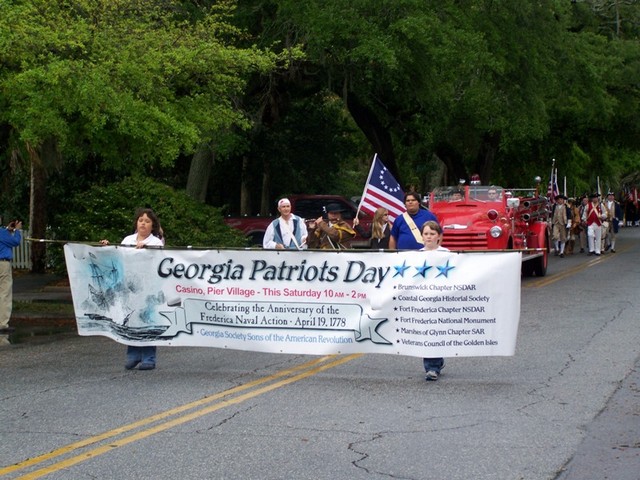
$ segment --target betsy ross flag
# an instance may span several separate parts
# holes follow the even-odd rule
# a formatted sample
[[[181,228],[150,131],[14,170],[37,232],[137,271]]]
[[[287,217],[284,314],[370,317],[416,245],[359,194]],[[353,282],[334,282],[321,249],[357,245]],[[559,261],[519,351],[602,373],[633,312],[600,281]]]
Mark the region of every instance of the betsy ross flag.
[[[373,216],[376,210],[381,207],[387,208],[391,222],[398,216],[402,215],[406,210],[404,202],[404,192],[397,181],[380,160],[377,154],[375,154],[369,174],[358,209],[364,211]]]

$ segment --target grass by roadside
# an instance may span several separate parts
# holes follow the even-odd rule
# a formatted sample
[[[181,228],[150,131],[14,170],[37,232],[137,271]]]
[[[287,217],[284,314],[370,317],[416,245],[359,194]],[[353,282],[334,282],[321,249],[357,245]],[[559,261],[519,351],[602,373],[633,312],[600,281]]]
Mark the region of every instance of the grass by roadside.
[[[30,302],[14,301],[12,311],[15,313],[48,314],[54,314],[58,315],[63,314],[68,314],[73,317],[74,312],[73,305],[67,302],[58,302],[36,301]]]
[[[13,301],[12,316],[10,324],[16,330],[4,337],[4,343],[12,344],[31,343],[40,343],[54,341],[62,336],[77,335],[75,317],[72,303],[67,302],[47,301]]]

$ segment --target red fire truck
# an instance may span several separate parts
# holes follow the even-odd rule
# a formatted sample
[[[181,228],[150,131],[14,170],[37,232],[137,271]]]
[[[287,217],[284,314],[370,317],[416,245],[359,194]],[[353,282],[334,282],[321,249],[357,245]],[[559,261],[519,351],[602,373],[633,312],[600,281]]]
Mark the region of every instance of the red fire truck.
[[[548,210],[546,197],[539,195],[538,189],[507,189],[497,186],[476,185],[472,184],[447,187],[438,187],[431,192],[429,207],[436,216],[443,228],[443,245],[453,251],[495,251],[518,250],[522,251],[522,273],[526,276],[542,276],[546,275],[550,243],[550,231],[548,225]]]

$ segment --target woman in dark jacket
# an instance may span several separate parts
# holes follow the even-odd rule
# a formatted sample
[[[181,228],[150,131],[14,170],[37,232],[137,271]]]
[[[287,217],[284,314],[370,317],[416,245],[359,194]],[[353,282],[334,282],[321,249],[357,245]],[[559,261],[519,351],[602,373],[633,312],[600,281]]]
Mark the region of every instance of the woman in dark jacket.
[[[370,239],[370,249],[388,249],[389,245],[389,239],[392,225],[389,221],[388,210],[382,207],[375,211],[371,229],[371,231],[365,231],[359,224],[359,220],[356,216],[353,221],[353,228],[364,238]]]

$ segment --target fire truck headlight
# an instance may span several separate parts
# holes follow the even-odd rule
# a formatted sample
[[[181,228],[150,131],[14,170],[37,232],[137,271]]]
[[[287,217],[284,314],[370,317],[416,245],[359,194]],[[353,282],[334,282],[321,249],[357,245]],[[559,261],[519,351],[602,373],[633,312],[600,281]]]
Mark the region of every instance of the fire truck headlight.
[[[490,234],[492,238],[497,238],[501,236],[502,232],[502,228],[499,226],[493,226],[490,230]]]

